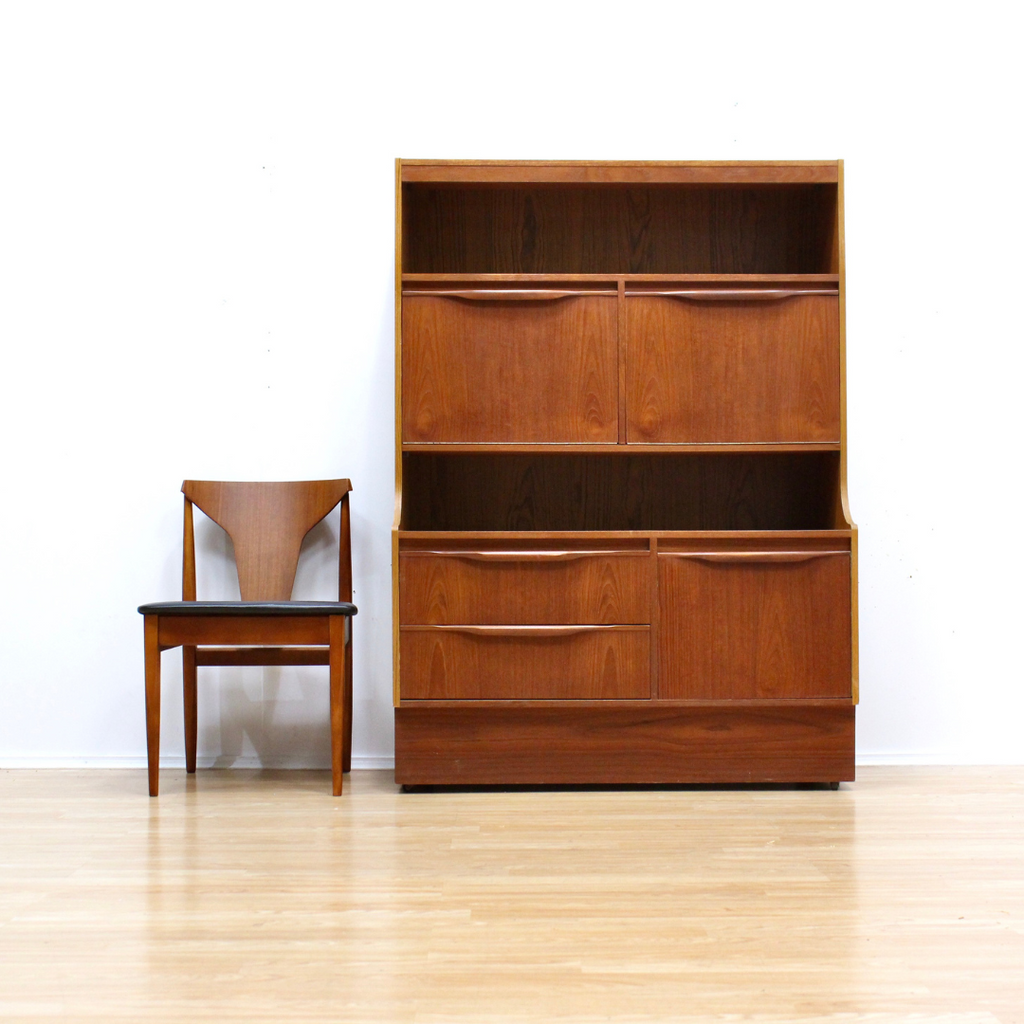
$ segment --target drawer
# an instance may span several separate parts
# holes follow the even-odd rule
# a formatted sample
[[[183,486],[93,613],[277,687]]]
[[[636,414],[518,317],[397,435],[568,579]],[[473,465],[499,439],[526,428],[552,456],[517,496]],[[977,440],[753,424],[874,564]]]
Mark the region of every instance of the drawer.
[[[400,631],[401,693],[402,700],[571,700],[646,699],[650,697],[650,627],[646,626],[403,626]]]
[[[634,443],[838,442],[840,438],[840,363],[838,294],[814,290],[807,294],[798,289],[680,289],[673,293],[627,293],[627,440]]]
[[[471,289],[403,292],[402,324],[402,429],[404,442],[475,443],[615,443],[618,438],[617,303],[615,291],[556,289]]]
[[[460,624],[529,625],[558,624],[645,624],[651,622],[652,558],[646,549],[630,550],[465,550],[403,551],[400,555],[400,615],[403,624],[455,625]]]
[[[668,699],[851,698],[851,560],[849,550],[793,550],[712,550],[659,553],[659,697]]]

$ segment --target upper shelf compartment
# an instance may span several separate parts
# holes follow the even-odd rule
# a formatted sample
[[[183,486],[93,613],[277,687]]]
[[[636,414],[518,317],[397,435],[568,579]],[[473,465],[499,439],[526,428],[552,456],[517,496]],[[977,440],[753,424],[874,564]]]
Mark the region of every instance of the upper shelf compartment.
[[[537,165],[533,166],[402,164],[402,268],[405,273],[690,274],[825,274],[838,272],[836,165]]]

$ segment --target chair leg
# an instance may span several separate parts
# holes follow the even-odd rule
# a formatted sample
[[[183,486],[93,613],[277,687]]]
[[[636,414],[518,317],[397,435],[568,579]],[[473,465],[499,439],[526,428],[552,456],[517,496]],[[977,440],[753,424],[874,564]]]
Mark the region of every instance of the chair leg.
[[[158,615],[145,615],[144,620],[145,686],[148,770],[149,793],[151,797],[157,796],[159,788],[159,762],[161,697],[160,676],[160,650],[158,642]]]
[[[197,681],[196,650],[195,646],[183,646],[182,651],[183,679],[184,687],[184,730],[186,769],[188,773],[194,773],[196,769],[197,735]]]
[[[346,724],[345,717],[345,617],[340,615],[331,615],[329,620],[330,711],[333,795],[338,796],[342,794],[343,776],[343,750]]]
[[[344,739],[343,772],[347,773],[351,771],[352,744],[353,706],[353,663],[352,640],[352,627],[351,618],[349,618],[349,641],[345,649],[345,728]]]

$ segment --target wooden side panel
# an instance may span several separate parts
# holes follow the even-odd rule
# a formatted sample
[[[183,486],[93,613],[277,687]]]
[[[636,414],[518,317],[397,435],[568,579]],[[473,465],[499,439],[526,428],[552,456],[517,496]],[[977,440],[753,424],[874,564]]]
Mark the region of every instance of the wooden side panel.
[[[400,557],[401,621],[406,624],[507,624],[511,625],[552,624],[649,624],[651,620],[650,583],[650,556],[646,550],[584,554],[572,551],[526,551],[515,553],[485,550],[435,554],[404,551]]]
[[[396,782],[403,785],[516,784],[638,784],[844,781],[854,779],[854,706],[838,702],[834,706],[718,707],[668,707],[652,705],[643,708],[557,707],[400,707],[396,709]]]
[[[774,301],[697,301],[627,294],[627,437],[629,442],[664,443],[758,442],[839,442],[839,299],[833,296],[800,296]]]
[[[805,560],[760,560],[756,552],[733,556],[736,561],[721,561],[691,553],[659,554],[659,696],[664,699],[851,698],[850,555],[846,553],[816,553]],[[764,558],[786,558],[775,551]]]
[[[486,627],[467,628],[402,626],[401,633],[403,675],[401,700],[503,700],[642,699],[650,697],[649,652],[649,627],[514,628]]]
[[[577,296],[545,301],[480,301],[420,295],[403,298],[403,437],[408,442],[617,442],[618,433],[617,307],[615,296]]]

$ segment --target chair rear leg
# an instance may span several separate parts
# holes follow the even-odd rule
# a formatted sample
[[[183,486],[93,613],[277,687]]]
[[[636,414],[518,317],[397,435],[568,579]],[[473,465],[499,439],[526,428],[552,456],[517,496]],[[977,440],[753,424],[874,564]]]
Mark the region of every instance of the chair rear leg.
[[[160,650],[158,642],[158,615],[145,615],[144,620],[145,689],[148,771],[149,793],[152,798],[158,796],[159,782],[160,712],[161,708],[160,659]]]
[[[197,681],[196,650],[194,646],[184,646],[182,650],[184,696],[184,730],[186,769],[188,773],[194,773],[196,769],[197,735]]]
[[[346,774],[351,771],[353,707],[353,663],[351,619],[349,619],[349,640],[345,650],[345,725],[343,763],[343,770]]]
[[[339,797],[342,793],[343,777],[345,722],[345,617],[333,614],[329,619],[330,722],[331,726],[331,749],[333,794]]]

